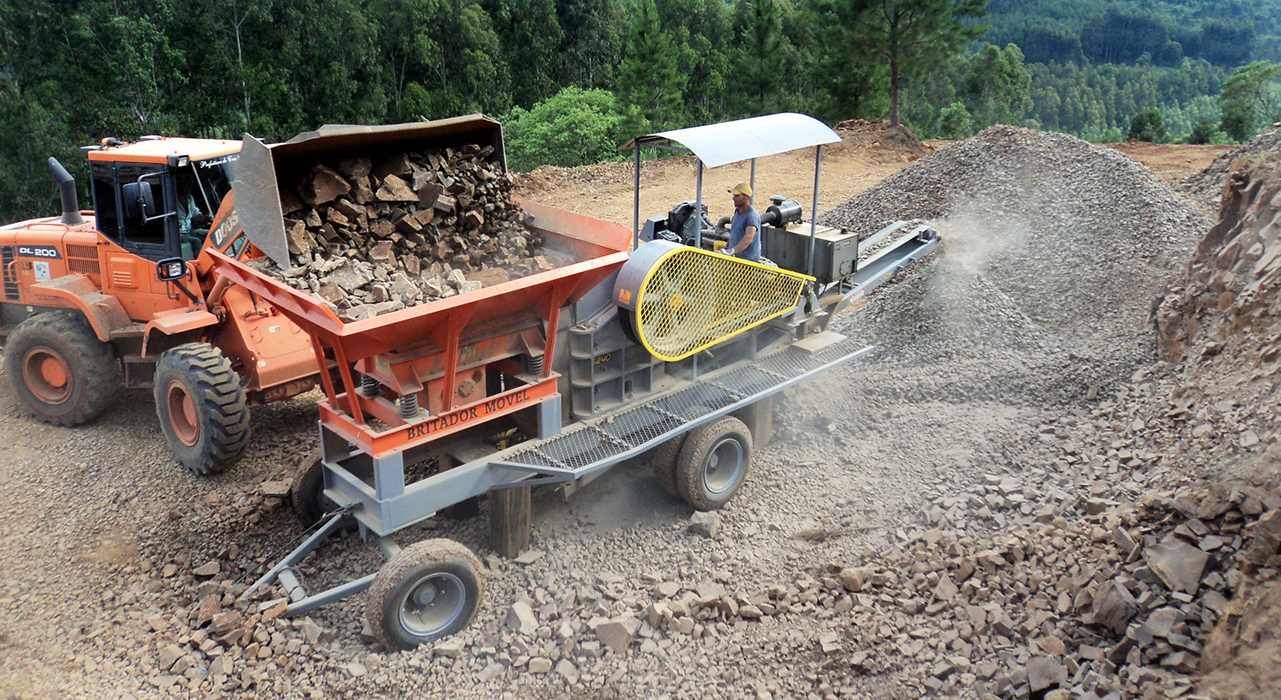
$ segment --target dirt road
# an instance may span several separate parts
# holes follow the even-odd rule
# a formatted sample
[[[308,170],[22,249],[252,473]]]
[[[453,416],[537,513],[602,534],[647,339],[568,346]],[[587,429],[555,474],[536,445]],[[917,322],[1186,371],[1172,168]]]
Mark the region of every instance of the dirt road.
[[[514,192],[517,196],[629,226],[633,225],[633,164],[622,162],[575,168],[542,168],[519,178]],[[914,146],[884,143],[877,128],[844,130],[844,142],[825,148],[821,162],[819,211],[824,213],[919,158],[946,146],[952,142],[933,140]],[[640,204],[640,220],[665,213],[682,201],[696,198],[696,162],[690,157],[643,163]],[[796,152],[759,159],[756,166],[756,205],[759,210],[771,195],[778,194],[802,201],[808,219],[814,184],[814,153]],[[1111,146],[1150,168],[1167,182],[1174,183],[1207,167],[1225,148],[1221,146],[1199,146],[1129,142]],[[750,165],[741,163],[704,171],[704,198],[713,221],[732,210],[727,190],[738,182],[750,179]]]

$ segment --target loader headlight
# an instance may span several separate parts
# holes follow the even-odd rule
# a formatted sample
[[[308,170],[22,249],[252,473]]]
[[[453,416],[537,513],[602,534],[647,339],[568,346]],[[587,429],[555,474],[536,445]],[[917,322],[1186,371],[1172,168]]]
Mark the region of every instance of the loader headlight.
[[[181,279],[187,276],[187,266],[185,261],[180,258],[171,258],[157,262],[157,277],[162,281],[168,282]]]

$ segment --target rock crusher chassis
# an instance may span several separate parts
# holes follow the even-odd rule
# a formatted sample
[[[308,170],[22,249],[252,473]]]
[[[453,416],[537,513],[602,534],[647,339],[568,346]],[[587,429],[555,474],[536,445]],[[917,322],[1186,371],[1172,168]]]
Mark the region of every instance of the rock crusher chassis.
[[[700,510],[718,509],[731,499],[747,476],[753,444],[769,439],[770,396],[872,351],[826,329],[832,317],[938,245],[929,227],[892,227],[878,235],[874,253],[835,279],[740,260],[660,239],[627,251],[638,231],[523,201],[527,224],[542,235],[544,246],[573,260],[560,268],[362,321],[343,323],[322,301],[259,272],[250,262],[212,251],[219,277],[262,298],[308,334],[317,363],[336,368],[321,375],[320,448],[299,473],[293,489],[294,506],[317,529],[243,594],[247,599],[269,584],[280,585],[292,616],[367,590],[367,614],[373,634],[389,648],[407,649],[454,633],[471,622],[484,592],[483,569],[476,555],[458,543],[434,538],[401,548],[393,535],[443,510],[489,493],[493,546],[510,557],[528,547],[531,487],[558,483],[568,492],[624,460],[652,451],[658,484]],[[378,571],[323,591],[309,591],[295,568],[331,534],[354,523],[389,559]],[[350,134],[333,131],[270,147],[246,140],[241,173],[257,192],[273,192],[278,172],[296,170],[294,160],[326,151],[330,143],[351,145]],[[246,227],[256,248],[289,267],[280,218],[268,197]],[[361,153],[373,156],[423,145],[407,141],[399,127],[361,127]],[[762,119],[730,123],[736,128],[791,129]],[[460,133],[430,134],[418,127],[413,138],[438,142]],[[471,127],[498,130],[498,123],[482,120]]]

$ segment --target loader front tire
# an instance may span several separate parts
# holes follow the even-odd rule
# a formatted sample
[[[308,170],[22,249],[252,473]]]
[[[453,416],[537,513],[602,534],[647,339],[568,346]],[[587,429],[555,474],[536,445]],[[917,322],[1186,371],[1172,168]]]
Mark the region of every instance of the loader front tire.
[[[86,320],[77,312],[55,311],[34,315],[20,323],[8,337],[4,353],[5,367],[17,395],[27,408],[41,420],[57,425],[72,426],[84,423],[96,417],[116,398],[121,382],[121,371],[111,347],[99,340]]]
[[[731,417],[726,417],[694,430],[684,444],[677,462],[676,475],[679,494],[697,510],[708,511],[720,509],[734,496],[745,480],[749,466],[753,443],[750,431],[742,421]]]
[[[157,362],[153,391],[162,431],[179,462],[195,475],[204,475],[223,471],[238,459],[247,445],[250,431],[249,414],[239,376],[221,351],[207,343],[188,343],[166,351]]]
[[[366,617],[374,635],[386,648],[405,650],[452,635],[468,625],[477,612],[484,590],[481,565],[477,557],[465,546],[447,539],[431,539],[418,542],[402,550],[381,568],[368,592]]]

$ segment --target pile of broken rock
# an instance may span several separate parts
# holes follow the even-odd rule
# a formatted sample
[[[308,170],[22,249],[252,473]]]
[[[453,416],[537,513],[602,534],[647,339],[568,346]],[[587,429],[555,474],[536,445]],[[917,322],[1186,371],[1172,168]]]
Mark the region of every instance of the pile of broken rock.
[[[260,270],[323,299],[344,321],[355,321],[493,285],[564,264],[557,255],[543,250],[541,237],[523,224],[521,210],[510,198],[512,180],[499,163],[490,160],[494,148],[472,145],[391,155],[374,163],[368,158],[341,159],[331,164],[317,162],[294,188],[280,188],[291,267],[282,271],[270,262],[257,265]]]
[[[847,635],[862,649],[852,656],[859,666],[871,669],[903,659],[915,666],[923,690],[947,693],[970,688],[977,696],[1052,698],[1123,698],[1143,696],[1156,687],[1168,698],[1185,694],[1194,686],[1188,676],[1221,665],[1225,652],[1208,643],[1217,626],[1230,623],[1234,595],[1244,586],[1274,578],[1281,563],[1281,492],[1240,483],[1153,494],[1135,506],[1091,499],[1084,504],[1085,519],[1075,522],[1048,515],[1029,527],[978,539],[935,529],[922,534],[903,548],[864,567],[831,566],[833,577],[851,596],[836,606],[852,611]]]

